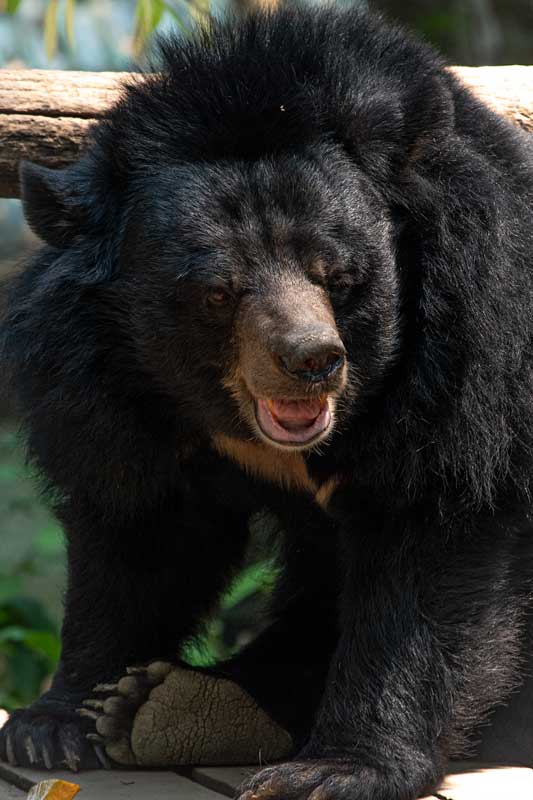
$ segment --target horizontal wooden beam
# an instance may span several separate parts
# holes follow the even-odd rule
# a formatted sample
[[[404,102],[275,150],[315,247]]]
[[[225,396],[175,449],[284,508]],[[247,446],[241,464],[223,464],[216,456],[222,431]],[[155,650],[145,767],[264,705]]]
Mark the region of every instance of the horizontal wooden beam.
[[[118,99],[123,81],[132,77],[130,73],[108,72],[96,73],[36,70],[0,70],[0,197],[19,197],[18,164],[21,159],[28,159],[52,167],[63,167],[77,158],[86,141],[90,126],[105,115],[110,106]],[[524,128],[533,131],[533,66],[506,66],[502,67],[453,67],[453,71],[482,99],[497,111]]]
[[[119,98],[122,81],[131,77],[129,73],[119,73],[103,72],[99,73],[44,70],[0,70],[0,197],[19,197],[18,163],[25,158],[50,167],[62,167],[75,160],[82,149],[91,125],[104,116],[111,105]]]

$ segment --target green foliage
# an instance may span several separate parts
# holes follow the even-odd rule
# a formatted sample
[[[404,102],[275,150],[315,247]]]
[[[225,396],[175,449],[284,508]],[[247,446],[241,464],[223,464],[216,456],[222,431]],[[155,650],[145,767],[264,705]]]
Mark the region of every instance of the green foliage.
[[[9,710],[32,701],[41,692],[46,681],[53,671],[59,656],[59,610],[62,579],[63,545],[61,532],[41,506],[22,459],[17,435],[9,425],[0,428],[0,540],[2,544],[2,559],[0,563],[0,706]]]
[[[8,1],[4,3],[6,12],[9,13],[15,13],[19,6],[21,2],[21,0],[6,0]],[[1,10],[1,5],[0,8]]]
[[[47,55],[50,60],[54,57],[57,49],[58,36],[57,21],[59,5],[58,0],[50,0],[46,11],[44,23],[44,34],[45,46]]]
[[[237,576],[222,599],[219,614],[210,621],[204,634],[189,643],[185,649],[184,658],[192,666],[209,666],[220,660],[228,658],[259,631],[257,620],[264,617],[263,611],[277,579],[277,570],[270,561],[259,561],[248,566]],[[235,638],[233,633],[236,629],[239,635]]]
[[[33,598],[13,595],[0,600],[0,706],[9,710],[31,702],[42,690],[44,682],[54,669],[59,657],[60,645],[57,629],[44,610],[41,603]],[[6,588],[4,582],[0,580],[0,590]]]
[[[65,9],[64,13],[65,17],[65,30],[68,43],[70,47],[74,47],[74,14],[75,0],[65,0]]]
[[[135,14],[134,50],[137,55],[141,53],[150,37],[164,19],[165,15],[169,15],[185,35],[190,29],[191,23],[195,20],[199,21],[209,13],[210,0],[164,0],[137,0]]]
[[[136,0],[134,8],[134,23],[133,50],[137,56],[143,51],[151,35],[158,27],[166,15],[170,16],[184,33],[189,32],[192,21],[200,20],[209,13],[210,0],[151,0]],[[52,60],[57,52],[60,36],[60,20],[62,19],[64,34],[69,47],[74,47],[75,39],[75,0],[47,0],[44,16],[43,26],[45,47],[48,59]],[[12,14],[16,13],[23,0],[0,0],[0,10]]]
[[[244,601],[249,599],[259,593],[268,596],[273,591],[277,576],[277,571],[274,566],[268,561],[262,561],[252,564],[243,570],[235,580],[222,600],[221,607],[223,611],[230,611]]]
[[[165,6],[162,0],[137,0],[135,16],[135,34],[134,38],[136,45],[136,50],[140,50],[152,31],[157,28],[165,11]]]
[[[468,15],[465,10],[456,9],[458,10],[441,10],[430,12],[417,16],[414,22],[414,27],[426,36],[428,40],[435,42],[440,42],[443,36],[456,36],[459,31],[463,30],[468,23]]]

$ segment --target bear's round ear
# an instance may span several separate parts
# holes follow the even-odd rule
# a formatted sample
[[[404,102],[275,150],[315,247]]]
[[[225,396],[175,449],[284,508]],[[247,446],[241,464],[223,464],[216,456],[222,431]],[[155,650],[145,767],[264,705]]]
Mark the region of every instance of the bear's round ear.
[[[83,237],[91,237],[90,247],[86,248],[88,255],[76,276],[77,281],[88,283],[105,281],[112,277],[118,268],[118,252],[120,248],[121,227],[118,221],[118,180],[114,179],[111,165],[100,157],[98,152],[89,151],[76,163],[62,170],[54,170],[28,162],[22,162],[20,166],[21,197],[26,218],[33,231],[46,243],[63,251]]]
[[[450,89],[448,76],[436,73],[428,77],[422,72],[420,77],[404,84],[396,82],[384,82],[383,87],[376,86],[373,92],[365,94],[354,94],[346,100],[341,121],[341,137],[345,148],[350,156],[354,157],[368,175],[380,185],[389,187],[399,175],[405,175],[406,171],[416,169],[429,149],[434,151],[439,141],[451,134],[455,123],[454,99]]]
[[[20,167],[21,197],[25,216],[32,230],[43,240],[54,247],[63,248],[69,245],[84,229],[84,202],[77,193],[71,169],[54,170],[22,160]]]

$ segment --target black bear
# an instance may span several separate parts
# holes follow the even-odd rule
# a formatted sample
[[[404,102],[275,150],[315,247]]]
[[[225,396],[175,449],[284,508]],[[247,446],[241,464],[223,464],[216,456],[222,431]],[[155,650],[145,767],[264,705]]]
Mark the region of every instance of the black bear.
[[[278,800],[409,800],[436,789],[448,758],[474,751],[480,723],[520,685],[529,652],[533,578],[532,472],[533,162],[530,140],[473,98],[429,47],[373,15],[329,7],[254,14],[240,23],[215,22],[192,39],[162,42],[160,70],[129,83],[80,162],[58,173],[28,163],[22,167],[22,194],[27,219],[46,244],[10,287],[1,348],[28,437],[28,453],[40,471],[67,537],[69,570],[60,665],[51,689],[35,705],[15,713],[0,734],[0,757],[22,765],[89,767],[106,761],[138,688],[160,682],[171,667],[125,676],[126,668],[159,659],[178,666],[179,681],[219,681],[250,704],[288,761],[259,772],[242,792]],[[245,557],[251,519],[261,512],[275,520],[283,565],[271,626],[235,658],[204,674],[179,667],[179,649],[199,628]],[[213,719],[210,710],[187,735],[193,742]]]

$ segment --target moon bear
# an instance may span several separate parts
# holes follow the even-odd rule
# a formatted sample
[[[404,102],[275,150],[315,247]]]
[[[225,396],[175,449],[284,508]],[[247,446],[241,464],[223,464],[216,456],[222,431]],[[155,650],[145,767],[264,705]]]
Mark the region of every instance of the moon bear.
[[[15,712],[0,734],[0,757],[24,766],[85,768],[117,763],[151,765],[272,761],[242,788],[242,798],[280,800],[412,800],[437,788],[448,759],[468,755],[533,764],[533,734],[527,726],[510,753],[506,736],[513,691],[529,698],[525,664],[530,657],[533,574],[532,476],[533,164],[530,139],[472,97],[430,47],[373,14],[328,6],[256,13],[238,22],[216,21],[190,39],[167,38],[160,44],[157,70],[129,80],[118,103],[92,131],[90,145],[78,162],[58,172],[27,162],[20,168],[25,215],[44,245],[9,285],[0,350],[27,437],[28,452],[67,536],[68,566],[61,660],[51,688],[34,705]],[[241,566],[258,513],[273,520],[281,572],[268,627],[236,656],[210,669],[194,670],[180,660],[184,645],[196,635]]]

